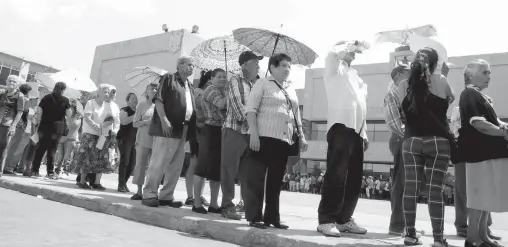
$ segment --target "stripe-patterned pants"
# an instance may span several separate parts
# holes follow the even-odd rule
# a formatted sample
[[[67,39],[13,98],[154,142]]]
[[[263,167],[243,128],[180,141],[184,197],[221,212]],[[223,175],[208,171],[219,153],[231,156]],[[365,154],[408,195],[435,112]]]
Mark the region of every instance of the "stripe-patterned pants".
[[[403,144],[403,156],[405,176],[405,184],[403,208],[405,219],[405,224],[408,236],[415,236],[415,223],[417,203],[421,188],[420,185],[425,177],[428,195],[428,205],[433,231],[433,237],[436,242],[443,242],[444,217],[443,185],[450,158],[450,148],[449,141],[445,138],[433,136],[427,136],[425,137],[415,137],[407,138]]]

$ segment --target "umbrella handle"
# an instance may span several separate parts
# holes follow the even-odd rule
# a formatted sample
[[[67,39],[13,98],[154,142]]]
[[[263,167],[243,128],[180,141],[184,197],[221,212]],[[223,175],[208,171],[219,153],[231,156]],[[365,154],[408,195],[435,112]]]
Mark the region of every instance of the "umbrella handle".
[[[223,40],[224,46],[224,51],[225,65],[226,79],[228,74],[227,63],[227,53],[226,44],[226,40]]]
[[[280,34],[277,34],[274,46],[272,53],[272,57],[275,52],[276,48],[277,47],[280,36]],[[269,70],[270,69],[267,69],[265,76],[266,78]]]

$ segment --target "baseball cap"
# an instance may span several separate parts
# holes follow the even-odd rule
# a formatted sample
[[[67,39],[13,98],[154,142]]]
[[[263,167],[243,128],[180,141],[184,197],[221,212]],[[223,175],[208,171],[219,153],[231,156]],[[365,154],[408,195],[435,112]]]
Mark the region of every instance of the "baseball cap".
[[[397,74],[405,70],[411,70],[409,65],[402,63],[398,63],[392,70],[391,75],[392,80]]]
[[[239,57],[239,64],[242,65],[246,62],[252,59],[262,60],[263,58],[263,56],[259,56],[254,53],[255,52],[249,51],[245,51],[241,53]]]

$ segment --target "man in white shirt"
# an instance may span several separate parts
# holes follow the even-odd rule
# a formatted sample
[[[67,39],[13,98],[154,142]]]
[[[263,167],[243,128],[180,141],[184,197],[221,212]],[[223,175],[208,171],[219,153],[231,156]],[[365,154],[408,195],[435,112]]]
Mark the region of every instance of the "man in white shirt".
[[[322,196],[318,211],[318,218],[319,222],[318,231],[327,236],[341,237],[341,232],[346,232],[360,234],[365,234],[367,230],[358,226],[352,218],[360,194],[363,171],[363,158],[364,152],[368,147],[368,143],[366,131],[366,115],[367,107],[366,103],[367,91],[367,86],[358,75],[356,70],[351,67],[351,62],[355,59],[355,55],[368,48],[368,44],[356,41],[338,42],[326,56],[324,79],[328,101],[328,128],[327,139],[328,145],[327,170],[325,175]]]

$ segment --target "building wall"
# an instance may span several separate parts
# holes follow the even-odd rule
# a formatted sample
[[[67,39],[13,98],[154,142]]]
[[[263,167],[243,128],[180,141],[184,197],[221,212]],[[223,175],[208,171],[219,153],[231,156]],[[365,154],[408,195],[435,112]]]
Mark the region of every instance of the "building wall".
[[[144,66],[152,66],[164,69],[170,72],[175,72],[177,59],[182,55],[188,55],[196,45],[204,41],[200,37],[185,30],[178,30],[165,33],[109,44],[98,46],[96,49],[90,77],[96,84],[105,83],[111,84],[117,86],[117,102],[120,106],[125,104],[125,96],[133,90],[125,83],[124,76],[125,72],[135,67]],[[143,92],[135,92],[139,97]]]
[[[29,75],[26,81],[32,81],[36,73],[51,73],[58,72],[58,70],[35,62],[29,61],[24,60],[23,58],[4,53],[0,52],[0,84],[5,85],[6,80],[8,76],[12,74],[15,75],[19,75],[19,71],[22,64],[24,62],[30,63],[29,71]]]
[[[383,101],[390,79],[390,74],[392,67],[390,63],[379,63],[353,66],[358,72],[360,76],[368,86],[368,97],[367,101],[368,107],[367,130],[371,144],[369,149],[365,154],[365,170],[372,169],[379,172],[386,172],[387,166],[382,165],[392,163],[392,157],[388,148],[390,133],[384,122],[383,107]],[[309,139],[309,147],[307,152],[302,153],[302,158],[307,159],[307,169],[312,169],[316,162],[321,162],[326,159],[326,153],[327,145],[326,141],[327,97],[323,80],[323,68],[306,70],[305,92],[300,100],[303,104],[303,118],[311,123]],[[508,87],[506,80],[508,76],[508,53],[498,53],[456,57],[452,57],[448,60],[453,64],[448,75],[448,80],[457,98],[450,108],[448,114],[451,115],[451,110],[458,104],[458,100],[464,87],[463,72],[464,67],[469,61],[479,58],[487,60],[491,64],[492,78],[486,93],[494,99],[494,108],[501,118],[508,118],[508,98],[506,94]],[[439,69],[436,73],[440,73]]]

